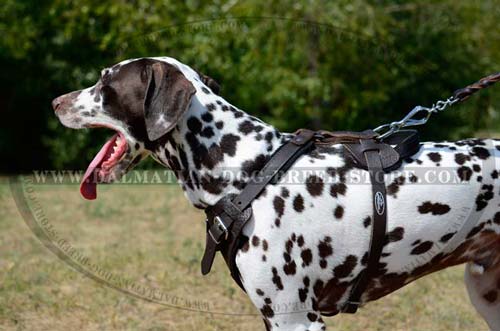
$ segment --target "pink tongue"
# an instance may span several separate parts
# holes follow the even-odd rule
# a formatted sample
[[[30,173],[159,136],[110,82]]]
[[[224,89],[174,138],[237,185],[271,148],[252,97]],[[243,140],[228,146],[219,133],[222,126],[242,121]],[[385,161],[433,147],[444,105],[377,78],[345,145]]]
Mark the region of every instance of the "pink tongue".
[[[85,199],[91,200],[96,199],[97,193],[97,175],[96,168],[100,167],[104,160],[107,155],[111,154],[115,141],[119,134],[115,134],[101,149],[91,162],[86,171],[81,182],[80,188],[80,192]]]

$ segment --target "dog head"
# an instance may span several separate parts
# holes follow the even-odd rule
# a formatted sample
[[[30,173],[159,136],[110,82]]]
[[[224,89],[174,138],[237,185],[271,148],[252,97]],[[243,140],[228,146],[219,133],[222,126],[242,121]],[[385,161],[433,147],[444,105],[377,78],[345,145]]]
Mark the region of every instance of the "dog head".
[[[83,178],[80,189],[83,196],[88,199],[96,199],[96,183],[107,183],[118,179],[152,151],[156,141],[174,128],[181,117],[187,112],[198,89],[209,87],[217,94],[219,86],[210,77],[200,74],[172,58],[144,58],[125,61],[106,69],[102,70],[100,78],[94,86],[63,95],[53,100],[52,105],[56,114],[63,125],[74,129],[103,127],[115,131],[115,135],[103,146],[90,164]]]

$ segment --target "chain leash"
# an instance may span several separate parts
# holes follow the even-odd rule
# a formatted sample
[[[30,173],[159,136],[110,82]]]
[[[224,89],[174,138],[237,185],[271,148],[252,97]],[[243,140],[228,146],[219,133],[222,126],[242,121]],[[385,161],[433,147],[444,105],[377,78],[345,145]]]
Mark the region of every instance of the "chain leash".
[[[480,90],[488,87],[500,81],[500,72],[482,78],[482,79],[477,82],[454,92],[452,96],[445,100],[439,100],[429,108],[430,107],[417,106],[414,108],[401,120],[381,125],[372,130],[378,134],[377,139],[382,140],[406,127],[422,125],[426,123],[432,114],[443,111],[454,104],[465,101],[472,95]]]

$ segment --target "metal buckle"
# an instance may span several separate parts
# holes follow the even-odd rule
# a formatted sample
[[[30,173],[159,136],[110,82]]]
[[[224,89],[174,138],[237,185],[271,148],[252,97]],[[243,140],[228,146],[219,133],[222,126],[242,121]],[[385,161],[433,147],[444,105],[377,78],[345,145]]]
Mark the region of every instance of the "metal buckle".
[[[224,240],[228,240],[228,234],[229,234],[228,230],[222,221],[222,220],[219,216],[215,216],[214,219],[214,223],[208,230],[208,232],[211,237],[216,244],[218,244],[221,242],[221,238],[224,234]],[[208,224],[208,219],[207,222]]]

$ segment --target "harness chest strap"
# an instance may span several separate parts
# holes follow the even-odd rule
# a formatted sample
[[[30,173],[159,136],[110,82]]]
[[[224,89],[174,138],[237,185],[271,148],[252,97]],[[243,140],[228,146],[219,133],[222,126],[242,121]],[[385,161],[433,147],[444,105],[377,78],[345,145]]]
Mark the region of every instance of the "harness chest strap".
[[[282,146],[271,158],[257,176],[252,177],[239,195],[232,195],[224,197],[213,206],[206,209],[207,218],[206,222],[207,226],[206,246],[201,265],[203,275],[209,274],[216,252],[221,252],[231,272],[232,277],[244,291],[235,261],[235,255],[244,242],[240,232],[252,215],[251,202],[260,194],[267,184],[277,181],[280,175],[286,172],[298,158],[314,145],[342,143],[357,166],[369,171],[372,186],[373,208],[373,222],[367,267],[359,275],[352,288],[350,296],[342,311],[348,313],[355,313],[360,303],[360,299],[370,280],[376,272],[383,247],[386,230],[386,195],[384,179],[384,172],[398,166],[402,158],[414,154],[419,148],[418,138],[413,131],[402,131],[386,144],[378,142],[374,139],[375,135],[371,130],[359,133],[345,132],[315,132],[303,129],[298,131],[296,136],[289,142]],[[318,301],[320,311],[327,313],[335,303],[329,300],[328,283]],[[396,144],[394,149],[388,143]]]

